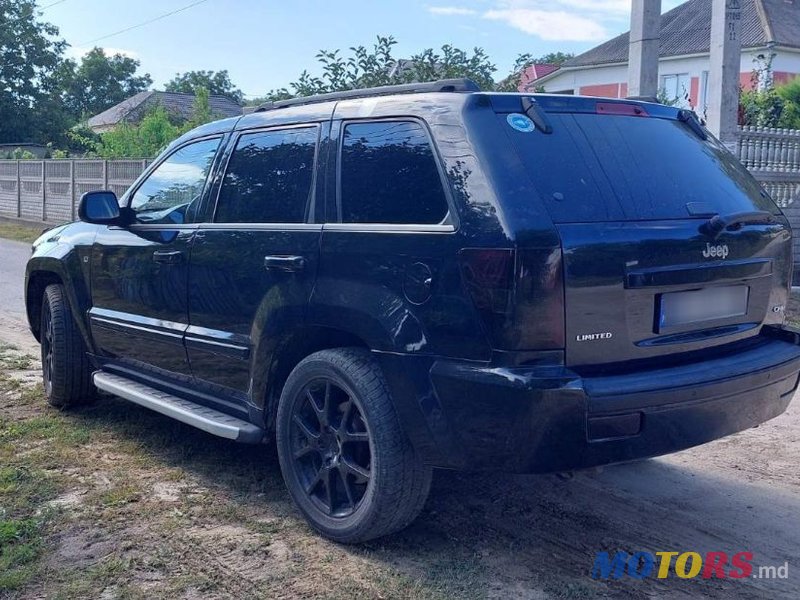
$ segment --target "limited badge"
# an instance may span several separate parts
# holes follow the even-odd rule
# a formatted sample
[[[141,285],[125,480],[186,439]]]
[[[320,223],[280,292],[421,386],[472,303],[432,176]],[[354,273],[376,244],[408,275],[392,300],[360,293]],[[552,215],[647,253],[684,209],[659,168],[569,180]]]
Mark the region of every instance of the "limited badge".
[[[525,115],[518,113],[512,113],[507,116],[507,123],[515,130],[525,133],[530,133],[536,130],[536,127],[533,121]]]

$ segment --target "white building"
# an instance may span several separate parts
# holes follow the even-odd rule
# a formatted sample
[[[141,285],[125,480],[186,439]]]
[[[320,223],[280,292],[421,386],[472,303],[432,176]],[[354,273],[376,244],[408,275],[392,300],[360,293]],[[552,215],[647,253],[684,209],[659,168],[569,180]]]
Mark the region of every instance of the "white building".
[[[693,108],[701,114],[705,113],[708,85],[710,36],[712,0],[690,0],[662,15],[660,48],[659,79],[662,92],[670,99],[677,99],[680,105]],[[800,0],[741,0],[742,26],[741,86],[748,90],[759,84],[753,81],[753,70],[766,62],[772,56],[772,76],[776,84],[784,83],[800,74]],[[528,84],[547,92],[609,97],[627,97],[629,34],[625,33],[568,61],[557,71]]]

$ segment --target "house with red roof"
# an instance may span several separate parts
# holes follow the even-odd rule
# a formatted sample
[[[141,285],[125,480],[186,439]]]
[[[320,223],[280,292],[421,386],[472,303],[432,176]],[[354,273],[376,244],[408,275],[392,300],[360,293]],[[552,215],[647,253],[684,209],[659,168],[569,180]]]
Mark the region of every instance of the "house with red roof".
[[[707,106],[710,63],[710,38],[712,7],[712,0],[691,0],[662,15],[661,22],[659,85],[663,96],[686,108],[692,108],[703,115]],[[753,77],[754,69],[761,68],[771,61],[771,76],[775,84],[785,83],[800,74],[800,0],[741,0],[742,28],[741,85],[745,90],[768,83]],[[629,33],[625,33],[565,62],[562,67],[536,79],[534,86],[551,93],[574,94],[619,98],[627,96]]]

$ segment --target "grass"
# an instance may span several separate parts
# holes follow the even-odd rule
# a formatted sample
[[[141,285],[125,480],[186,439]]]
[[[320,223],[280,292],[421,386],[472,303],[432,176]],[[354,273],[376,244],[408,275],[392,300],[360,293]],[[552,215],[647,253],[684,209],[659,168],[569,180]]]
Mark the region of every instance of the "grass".
[[[27,370],[32,369],[35,363],[35,359],[31,356],[23,353],[16,347],[12,345],[0,342],[0,371],[4,371]]]
[[[290,505],[272,448],[232,445],[123,401],[105,397],[90,406],[64,412],[47,407],[40,385],[30,385],[8,374],[18,365],[14,348],[0,347],[0,598],[46,597],[66,600],[107,595],[120,598],[244,597],[409,598],[433,599],[483,597],[486,592],[486,569],[467,552],[454,545],[451,553],[430,553],[404,541],[349,549],[326,541],[312,532]],[[398,550],[413,558],[404,565],[395,555]]]
[[[44,223],[40,226],[35,226],[9,221],[0,221],[0,238],[8,239],[21,242],[31,243],[37,239],[48,226]]]
[[[800,293],[792,292],[787,306],[786,317],[787,324],[791,325],[795,327],[800,327]]]
[[[42,471],[32,469],[25,465],[18,465],[0,467],[0,593],[21,588],[35,575],[38,562],[41,556],[44,544],[44,532],[49,519],[49,512],[44,505],[53,496],[55,488],[46,474]]]

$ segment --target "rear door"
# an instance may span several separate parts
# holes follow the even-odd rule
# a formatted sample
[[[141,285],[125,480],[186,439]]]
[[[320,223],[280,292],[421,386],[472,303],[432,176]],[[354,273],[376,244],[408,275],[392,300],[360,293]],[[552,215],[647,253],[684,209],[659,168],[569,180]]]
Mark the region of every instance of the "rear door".
[[[544,113],[553,133],[510,127],[504,114],[502,122],[530,175],[533,194],[548,209],[562,240],[565,293],[566,358],[569,366],[601,365],[711,348],[756,335],[764,323],[782,322],[788,292],[791,263],[790,230],[779,210],[738,161],[715,140],[703,140],[696,129],[679,120],[677,110],[654,106],[648,110],[640,105],[586,100],[570,113],[565,102]],[[743,218],[718,231],[711,227],[711,218],[739,215]]]
[[[186,336],[188,354],[195,379],[213,388],[215,396],[242,402],[257,394],[264,384],[250,380],[252,372],[264,377],[273,352],[285,336],[302,326],[317,270],[321,224],[315,224],[314,210],[319,132],[328,125],[311,125],[242,132],[234,144],[219,191],[213,222],[199,226],[193,246],[189,278],[189,326]]]
[[[320,269],[312,301],[312,318],[325,325],[333,325],[355,333],[375,350],[408,353],[475,357],[483,355],[485,347],[483,333],[475,326],[472,309],[464,297],[459,273],[458,252],[465,242],[456,225],[444,174],[426,124],[414,117],[335,120],[332,135],[339,149],[338,160],[330,163],[330,190],[328,206],[332,214],[325,226],[322,239]]]

